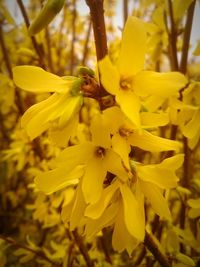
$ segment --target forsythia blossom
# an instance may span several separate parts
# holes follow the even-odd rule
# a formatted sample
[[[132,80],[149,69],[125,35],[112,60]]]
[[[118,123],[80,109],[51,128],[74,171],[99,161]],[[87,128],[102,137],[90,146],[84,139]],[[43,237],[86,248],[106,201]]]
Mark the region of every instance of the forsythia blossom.
[[[114,249],[120,252],[126,249],[130,255],[134,249],[145,237],[145,219],[144,202],[146,197],[156,214],[170,221],[170,212],[165,198],[163,194],[164,190],[176,187],[178,179],[175,172],[181,165],[183,161],[183,155],[179,154],[163,160],[161,163],[145,165],[133,157],[136,148],[154,153],[165,151],[179,151],[180,147],[179,142],[156,136],[150,132],[161,126],[165,126],[170,122],[169,114],[160,110],[156,113],[145,109],[144,101],[149,97],[154,96],[164,98],[175,97],[180,89],[184,87],[187,82],[186,78],[178,72],[160,73],[144,70],[144,62],[146,50],[146,30],[143,22],[135,17],[129,17],[125,26],[118,61],[114,66],[108,55],[99,62],[100,75],[101,81],[107,92],[114,96],[117,104],[104,110],[97,110],[89,122],[87,140],[82,140],[77,144],[66,147],[55,160],[54,166],[51,170],[38,174],[35,180],[36,185],[39,190],[49,194],[65,188],[71,188],[73,193],[69,200],[62,205],[61,218],[71,231],[77,228],[88,238],[92,238],[105,227],[113,228],[112,242]],[[78,115],[83,102],[83,96],[93,96],[96,89],[96,99],[100,99],[99,88],[94,76],[90,76],[90,84],[86,83],[87,94],[83,94],[82,79],[77,77],[59,77],[36,67],[23,66],[14,68],[13,72],[16,85],[25,90],[33,92],[54,92],[48,99],[29,108],[22,117],[22,125],[27,131],[29,136],[33,139],[50,128],[52,137],[60,144],[67,144],[78,123]]]
[[[101,80],[105,88],[108,92],[116,97],[116,101],[120,106],[122,110],[136,126],[140,126],[141,122],[139,113],[141,109],[142,101],[141,103],[142,98],[149,95],[158,96],[165,98],[177,94],[180,89],[184,87],[187,82],[186,78],[181,74],[177,72],[160,73],[152,71],[145,71],[144,66],[147,37],[144,23],[136,17],[129,17],[125,26],[123,33],[119,58],[115,66],[107,55],[99,64],[101,76]]]
[[[60,77],[45,71],[39,67],[25,66],[20,66],[13,68],[14,81],[17,86],[27,91],[36,93],[53,92],[53,94],[47,99],[30,107],[22,117],[21,122],[22,127],[25,128],[31,139],[34,139],[45,131],[50,128],[55,141],[59,144],[66,145],[78,121],[77,114],[81,107],[83,97],[79,92],[73,91],[73,86],[77,84],[77,82],[81,84],[81,78],[74,77],[72,76]]]

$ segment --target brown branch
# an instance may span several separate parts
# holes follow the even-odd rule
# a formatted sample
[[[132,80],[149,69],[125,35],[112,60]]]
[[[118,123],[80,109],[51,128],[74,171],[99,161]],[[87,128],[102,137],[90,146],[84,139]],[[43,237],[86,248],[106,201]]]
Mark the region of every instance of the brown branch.
[[[43,58],[43,53],[41,49],[40,44],[39,46],[34,36],[32,36],[30,37],[34,48],[38,56],[39,64],[41,67],[45,69],[45,66]],[[27,15],[26,10],[22,1],[23,0],[17,0],[17,2],[23,17],[27,28],[28,29],[30,25],[29,19]]]
[[[78,233],[77,230],[74,230],[72,233],[77,246],[78,246],[79,249],[84,258],[87,265],[87,267],[94,267],[94,263],[91,259],[88,253],[88,251],[81,237]]]
[[[177,44],[176,46],[177,40],[177,32],[176,25],[174,19],[173,9],[172,2],[171,0],[168,0],[169,12],[169,16],[170,20],[171,28],[169,35],[169,40],[170,38],[169,46],[171,57],[171,62],[172,70],[177,71],[179,67],[178,66],[177,49]]]
[[[185,155],[184,159],[183,168],[183,178],[181,182],[183,187],[188,188],[189,188],[190,180],[192,179],[191,162],[191,155],[192,151],[189,149],[188,145],[188,141],[186,137],[183,137],[184,151],[184,155]],[[186,206],[187,196],[185,196],[184,199],[182,199],[180,210],[180,219],[179,224],[181,229],[184,229],[185,227],[185,220],[186,212],[187,204]],[[185,249],[183,244],[182,243],[180,249],[183,254],[185,251]]]
[[[156,260],[160,263],[162,267],[170,267],[172,266],[165,254],[161,251],[158,245],[155,241],[151,234],[150,235],[147,231],[145,234],[144,244],[148,249],[154,256]]]
[[[128,17],[128,0],[123,0],[123,12],[124,26]]]
[[[9,77],[12,79],[12,69],[9,58],[5,44],[3,33],[2,24],[2,22],[0,22],[0,43],[2,51],[4,62],[5,62],[6,68],[8,72]]]
[[[134,266],[139,266],[142,262],[146,255],[146,249],[144,245],[141,249],[141,250],[138,256],[134,262]]]
[[[47,53],[48,65],[50,71],[53,72],[54,72],[53,64],[52,60],[51,47],[51,40],[48,27],[46,27],[45,30],[45,36],[47,49]]]
[[[0,44],[2,51],[3,57],[10,79],[12,79],[12,69],[9,57],[5,44],[5,42],[3,34],[2,24],[0,21]],[[19,91],[15,88],[15,103],[18,109],[20,114],[23,114],[24,111],[23,104]]]
[[[11,79],[13,78],[12,71],[12,70],[8,53],[6,48],[4,39],[3,34],[2,25],[0,22],[0,45],[2,49],[3,58],[5,62],[6,67],[10,78]],[[20,93],[16,87],[15,88],[15,103],[19,111],[19,112],[21,116],[24,112],[24,107],[22,99]],[[43,155],[42,150],[38,141],[39,140],[34,140],[33,143],[33,149],[35,152],[40,158],[41,159],[43,159]],[[1,127],[3,127],[3,123],[1,123]],[[5,128],[3,128],[4,130],[5,131]],[[5,138],[8,139],[8,138],[9,137]],[[4,134],[5,137],[5,132]],[[6,135],[8,136],[7,133]]]
[[[81,65],[82,63],[83,67],[86,63],[86,61],[88,53],[88,46],[90,37],[92,22],[91,24],[91,20],[89,20],[88,31],[87,29],[86,35],[86,39],[83,51],[83,56]]]
[[[183,42],[181,58],[180,67],[178,70],[184,74],[186,74],[187,68],[188,55],[189,49],[190,39],[192,27],[194,12],[194,11],[196,0],[194,0],[190,5],[187,12],[187,16],[185,24],[185,29],[183,38]],[[183,137],[184,149],[185,159],[184,157],[183,172],[182,186],[188,188],[189,186],[189,179],[191,179],[191,151],[188,146],[188,142],[186,137]],[[181,203],[180,214],[180,220],[179,224],[181,229],[184,229],[185,225],[186,206],[185,203],[186,199]],[[176,125],[173,125],[171,131],[171,138],[175,139],[176,137],[177,129],[178,129]],[[182,94],[185,88],[181,88],[180,95],[179,99],[182,100]],[[185,253],[184,252],[184,247],[181,243],[181,252]],[[168,1],[171,2],[171,0]]]
[[[184,36],[183,38],[182,55],[180,65],[180,71],[184,74],[186,74],[187,66],[188,55],[189,49],[190,38],[192,26],[193,21],[194,11],[196,0],[194,0],[190,5],[187,12],[187,16],[185,26]]]
[[[93,29],[95,44],[96,51],[97,61],[99,61],[104,58],[107,54],[108,53],[107,44],[107,40],[105,24],[104,15],[103,0],[86,0],[86,2],[90,9],[90,13]],[[103,96],[108,95],[108,94],[101,83],[101,81],[100,83],[100,92],[99,96],[97,100],[98,100],[100,107],[101,111],[105,108],[101,98]],[[99,81],[100,81],[100,77],[99,76]]]
[[[70,69],[70,75],[73,75],[74,65],[74,61],[75,57],[74,59],[75,54],[74,52],[76,37],[76,20],[77,16],[76,5],[76,0],[73,0],[73,10],[72,25],[72,34],[71,47],[71,51],[70,55],[71,53]]]
[[[2,135],[3,141],[0,147],[0,150],[8,145],[10,141],[10,137],[9,137],[8,133],[4,124],[3,116],[1,112],[0,113],[0,131]]]
[[[63,50],[63,44],[62,46],[63,40],[63,35],[64,37],[63,31],[64,25],[65,27],[66,15],[67,11],[69,8],[69,3],[67,3],[69,2],[65,3],[63,10],[63,16],[62,20],[60,24],[60,27],[58,36],[58,40],[57,44],[58,42],[57,53],[57,57],[56,70],[57,74],[62,75],[63,75],[63,69],[61,67],[61,58],[62,58],[61,54]],[[64,35],[68,36],[70,30],[69,28],[71,27],[67,27],[66,34]]]
[[[24,249],[36,255],[36,256],[41,258],[50,263],[55,267],[59,267],[61,266],[57,263],[48,258],[42,251],[38,251],[31,248],[27,246],[21,244],[17,242],[13,239],[9,237],[4,236],[0,234],[0,239],[1,239],[15,247]]]
[[[105,256],[105,260],[112,265],[113,263],[112,264],[112,259],[111,257],[109,248],[108,244],[107,240],[108,241],[106,237],[108,236],[108,231],[107,233],[106,229],[103,229],[102,233],[104,234],[100,237],[100,242],[102,250]]]
[[[98,61],[104,58],[107,54],[107,42],[105,25],[104,14],[103,4],[103,0],[86,0],[86,2],[90,9],[90,13],[93,27],[95,43],[96,50],[97,60]]]

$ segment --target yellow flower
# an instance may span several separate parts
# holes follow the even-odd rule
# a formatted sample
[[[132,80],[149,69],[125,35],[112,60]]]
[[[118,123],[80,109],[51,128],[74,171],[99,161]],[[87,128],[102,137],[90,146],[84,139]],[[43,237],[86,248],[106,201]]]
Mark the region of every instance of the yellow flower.
[[[130,255],[134,248],[144,239],[145,227],[144,207],[143,196],[140,194],[135,195],[132,189],[125,183],[121,183],[120,180],[114,179],[113,183],[104,189],[101,197],[97,203],[91,204],[86,207],[84,215],[87,219],[85,223],[86,225],[84,234],[85,234],[87,238],[91,238],[104,228],[109,226],[113,226],[113,233],[112,240],[113,248],[119,252],[121,252],[126,249]]]
[[[179,179],[178,178],[175,173],[176,170],[181,167],[184,159],[184,154],[178,154],[178,155],[168,158],[164,160],[159,164],[155,164],[143,166],[141,165],[136,165],[136,171],[139,179],[138,180],[142,191],[145,196],[150,202],[152,207],[157,214],[162,217],[169,219],[171,217],[167,203],[162,194],[163,189],[168,189],[175,188]]]
[[[123,33],[121,47],[118,61],[116,65],[113,65],[109,57],[107,56],[99,62],[99,67],[101,75],[101,80],[104,87],[110,94],[115,95],[116,101],[120,106],[122,110],[137,127],[141,125],[139,113],[141,108],[141,98],[151,95],[163,97],[168,97],[176,94],[187,82],[186,78],[181,74],[177,72],[159,73],[152,71],[143,71],[145,58],[147,37],[144,23],[136,17],[129,17],[126,23]]]
[[[57,168],[53,170],[46,172],[42,173],[35,178],[35,182],[39,190],[41,190],[49,194],[58,190],[66,186],[75,183],[76,185],[78,179],[82,177],[82,189],[83,193],[86,203],[94,203],[98,201],[101,196],[103,188],[103,183],[106,182],[106,176],[107,172],[113,173],[115,175],[120,175],[121,179],[126,179],[127,175],[121,163],[120,157],[110,148],[106,148],[101,146],[97,146],[91,142],[86,142],[81,144],[72,146],[67,148],[61,152],[60,156],[56,160],[57,164]]]
[[[184,155],[180,154],[165,160],[159,164],[154,164],[145,166],[138,164],[134,165],[133,170],[132,177],[129,176],[128,180],[124,182],[116,177],[110,185],[103,189],[100,199],[95,203],[90,203],[85,209],[84,216],[86,217],[85,226],[85,234],[88,239],[92,237],[105,227],[114,225],[112,240],[113,248],[121,253],[125,248],[130,255],[134,248],[144,239],[145,229],[144,202],[144,196],[148,199],[153,209],[158,215],[167,219],[170,219],[170,212],[166,201],[162,193],[163,189],[169,189],[175,187],[179,178],[175,175],[175,171],[182,165]]]
[[[189,116],[184,116],[185,114],[184,109],[183,110],[184,115],[182,117],[180,114],[179,117],[181,116],[182,120],[181,127],[180,127],[184,136],[188,138],[189,142],[189,147],[192,149],[198,144],[200,136],[200,122],[199,124],[200,118],[200,82],[194,82],[189,85],[189,86],[184,92],[183,97],[183,101],[186,105],[186,108],[189,104],[190,106],[189,112],[187,107],[187,112],[188,114],[190,111],[190,118],[187,117]]]
[[[188,215],[188,216],[193,219],[195,218],[200,217],[200,198],[196,198],[198,199],[189,199],[188,202],[189,207],[190,205],[190,209]]]
[[[66,145],[78,121],[77,114],[81,107],[83,99],[82,95],[77,92],[79,88],[74,86],[79,86],[81,83],[81,79],[73,76],[64,77],[60,77],[45,71],[39,67],[29,66],[19,66],[13,68],[14,81],[17,86],[27,91],[36,93],[55,92],[47,99],[34,105],[27,110],[22,117],[21,122],[22,127],[25,128],[31,140],[35,138],[50,128],[53,139],[60,145]]]
[[[102,132],[103,126],[107,131],[106,135],[112,136],[111,143],[114,151],[119,154],[124,163],[127,168],[129,168],[129,154],[131,150],[131,146],[135,146],[147,151],[156,152],[166,151],[173,150],[180,150],[180,142],[170,140],[156,136],[152,134],[144,129],[138,130],[134,125],[123,113],[120,108],[115,106],[104,110],[103,115],[99,114],[94,117],[94,121],[93,125],[96,129],[95,133],[102,136]],[[146,116],[141,116],[142,121],[145,117],[145,122],[150,121],[151,125],[163,124],[163,122],[166,122],[166,117],[159,114],[153,113],[153,117],[151,113]],[[97,129],[96,123],[102,120],[102,125],[101,129]],[[148,113],[147,111],[143,113]]]

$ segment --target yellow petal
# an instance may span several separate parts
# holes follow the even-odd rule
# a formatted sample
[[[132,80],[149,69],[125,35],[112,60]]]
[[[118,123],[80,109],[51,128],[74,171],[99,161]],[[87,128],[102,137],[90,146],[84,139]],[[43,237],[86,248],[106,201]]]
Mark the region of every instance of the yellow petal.
[[[22,127],[26,128],[26,130],[31,139],[33,139],[49,128],[51,124],[50,123],[56,119],[62,114],[65,104],[67,104],[68,100],[68,98],[64,95],[63,95],[55,93],[46,100],[34,105],[28,110],[25,113],[22,117],[21,123]]]
[[[78,179],[82,176],[84,172],[83,167],[79,166],[72,170],[66,166],[66,167],[59,168],[46,172],[44,172],[40,174],[35,178],[35,182],[38,189],[46,193],[46,194],[50,194],[63,188],[71,184],[76,184],[78,183]]]
[[[105,227],[112,225],[118,212],[118,203],[113,203],[115,204],[112,204],[105,210],[100,218],[96,219],[88,219],[85,228],[85,234],[87,238],[89,238],[93,237]]]
[[[100,217],[110,203],[111,200],[114,194],[119,187],[119,183],[117,181],[115,182],[103,190],[101,197],[98,202],[95,203],[90,205],[86,208],[85,215],[85,216],[89,217],[93,219],[96,219]]]
[[[119,69],[121,75],[130,76],[134,75],[135,74],[139,71],[143,69],[144,65],[145,54],[146,48],[146,30],[143,21],[135,17],[131,16],[127,19],[127,21],[123,32],[122,39],[121,48],[120,52],[118,65]]]
[[[151,95],[165,97],[169,97],[173,95],[175,95],[187,84],[187,80],[184,75],[178,72],[158,73],[159,72],[147,71],[141,71],[141,72],[134,76],[133,78],[134,90],[138,95],[142,96]]]
[[[190,149],[194,149],[195,148],[199,141],[200,135],[200,129],[198,133],[197,131],[197,133],[193,138],[188,140],[188,145]]]
[[[154,210],[158,215],[167,219],[171,219],[171,217],[169,209],[166,201],[161,192],[157,186],[151,183],[142,181],[140,179],[140,185],[145,196],[149,201],[151,205]]]
[[[169,169],[174,171],[178,169],[182,166],[184,159],[184,154],[178,154],[172,157],[167,158],[160,163],[160,166],[165,167],[163,168]]]
[[[21,119],[21,127],[26,129],[27,132],[31,139],[33,139],[49,128],[49,122],[45,120],[49,114],[49,110],[54,104],[57,100],[57,96],[58,95],[54,94],[45,100],[30,107],[23,115]]]
[[[111,142],[109,126],[107,122],[105,120],[103,115],[101,114],[97,114],[92,120],[90,128],[92,136],[92,140],[93,142],[96,146],[100,146],[106,148],[110,148],[111,146]]]
[[[103,112],[103,116],[105,121],[107,122],[107,126],[110,130],[111,135],[112,134],[116,134],[114,133],[118,132],[119,128],[123,125],[125,116],[124,115],[120,108],[117,106],[113,106],[113,107],[105,109]],[[117,117],[117,121],[116,119]]]
[[[78,116],[76,115],[70,120],[64,128],[60,129],[59,128],[59,127],[54,128],[50,128],[50,133],[49,131],[50,138],[54,144],[55,144],[61,147],[66,147],[68,143],[71,136],[74,135],[78,126]]]
[[[198,199],[189,199],[187,202],[189,206],[195,209],[200,209],[200,198],[196,198]]]
[[[163,103],[166,99],[167,98],[159,96],[151,95],[144,101],[144,105],[145,107],[148,111],[153,112],[157,111],[159,108],[160,107],[161,107]]]
[[[124,168],[122,164],[122,160],[121,160],[120,156],[111,149],[110,149],[106,151],[106,154],[104,162],[104,166],[107,171],[115,175],[123,181],[126,181],[128,179],[128,175]]]
[[[94,147],[92,143],[90,142],[85,142],[85,143],[68,147],[62,151],[56,160],[57,164],[62,164],[62,165],[67,163],[67,166],[71,166],[71,168],[73,168],[78,165],[84,164],[88,161],[90,161],[94,153]]]
[[[159,165],[152,165],[142,166],[138,166],[138,175],[141,180],[146,181],[153,183],[163,189],[170,188],[175,188],[177,185],[178,178],[175,174],[174,172],[169,169],[163,168],[158,164]]]
[[[120,134],[115,134],[112,138],[112,146],[114,151],[118,154],[119,154],[125,165],[129,170],[130,167],[129,160],[130,146],[127,142],[127,140],[119,135]]]
[[[164,126],[168,124],[169,122],[169,117],[168,113],[158,113],[146,112],[142,112],[141,114],[140,112],[141,119],[141,123],[143,127],[151,127]]]
[[[67,102],[65,107],[63,107],[63,113],[60,117],[58,124],[58,125],[60,128],[65,127],[69,120],[80,110],[82,103],[82,96],[76,96],[72,97],[68,97],[68,102]]]
[[[166,151],[175,150],[175,151],[180,150],[181,146],[181,143],[171,140],[164,138],[159,137],[152,134],[151,133],[144,130],[139,131],[134,131],[128,138],[128,140],[132,146],[135,146],[147,151],[156,152]]]
[[[70,221],[70,231],[71,231],[80,226],[81,226],[84,217],[84,213],[86,206],[86,205],[82,191],[81,187],[82,187],[81,181],[76,190],[76,194],[73,207],[71,212]]]
[[[142,213],[139,207],[139,205],[134,195],[130,189],[126,184],[124,184],[120,186],[123,202],[124,212],[124,218],[125,224],[130,234],[137,239],[141,241],[144,239],[145,231],[145,221]]]
[[[53,94],[45,100],[30,107],[23,115],[21,119],[21,125],[23,128],[26,127],[26,126],[34,116],[48,106],[50,106],[56,101],[57,101],[58,96],[57,94]]]
[[[175,174],[175,170],[179,168],[182,165],[184,158],[183,154],[179,154],[172,157],[168,158],[164,160],[159,164],[155,164],[143,166],[138,165],[137,168],[138,176],[144,181],[148,181],[153,183],[163,189],[169,188],[173,188],[177,186],[178,177]]]
[[[196,209],[190,209],[188,213],[188,217],[192,219],[194,219],[198,217],[200,217],[200,208]]]
[[[99,62],[100,78],[103,85],[106,91],[107,91],[114,96],[119,89],[120,77],[119,73],[117,69],[111,62],[108,56],[105,57],[105,58],[100,61]],[[112,83],[111,81],[112,79]]]
[[[86,167],[85,172],[83,179],[82,188],[83,194],[85,198],[86,203],[90,203],[92,204],[96,202],[100,199],[102,193],[103,187],[103,182],[105,178],[107,172],[104,167],[102,159],[98,159],[92,158],[88,163]]]
[[[183,125],[182,131],[184,135],[185,137],[186,135],[186,137],[191,139],[192,138],[197,134],[195,133],[199,133],[200,131],[200,107],[194,114],[191,120],[184,126]]]
[[[69,92],[71,86],[75,78],[67,80],[63,79],[62,78],[58,76],[48,72],[39,67],[34,66],[30,66],[24,65],[26,66],[18,66],[13,68],[13,78],[16,85],[21,88],[27,91],[36,92],[60,92],[65,93]]]
[[[112,245],[114,249],[115,250],[119,252],[119,253],[126,249],[129,254],[130,257],[133,250],[134,250],[139,243],[139,241],[131,235],[130,234],[128,231],[124,221],[124,216],[123,207],[124,206],[120,205],[116,220],[115,219],[115,224],[112,237]]]
[[[140,116],[139,114],[141,105],[140,102],[139,98],[131,91],[120,90],[117,94],[116,96],[116,100],[117,102],[120,106],[125,115],[128,117],[135,126],[140,127]]]

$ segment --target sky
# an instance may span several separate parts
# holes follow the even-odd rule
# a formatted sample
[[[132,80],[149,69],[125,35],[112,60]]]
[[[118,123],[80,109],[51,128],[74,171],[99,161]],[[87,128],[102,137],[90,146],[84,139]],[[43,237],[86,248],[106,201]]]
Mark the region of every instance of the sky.
[[[197,39],[198,40],[200,40],[200,1],[196,1],[195,11],[194,15],[192,31],[191,35],[191,39],[192,51],[195,47]],[[121,0],[116,0],[117,3],[116,8],[116,15],[114,19],[114,24],[116,27],[116,29],[122,28],[123,24],[122,7],[123,1]],[[17,2],[14,0],[5,0],[5,1],[9,8],[9,10],[19,23],[23,21],[20,12],[17,7]],[[77,1],[77,7],[80,13],[84,15],[88,14],[89,13],[89,9],[85,2],[85,0],[81,0]],[[29,1],[30,0],[23,0],[23,3],[26,5]]]

